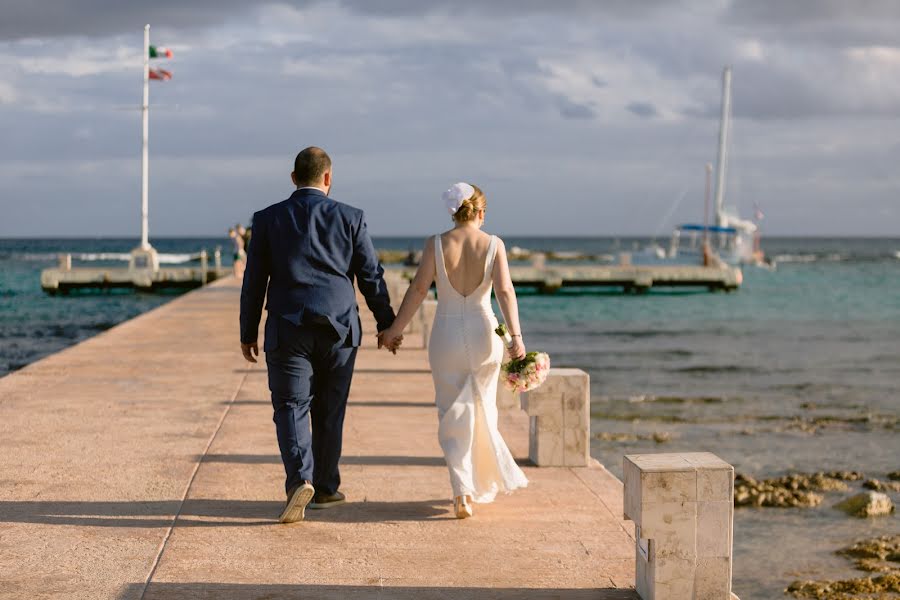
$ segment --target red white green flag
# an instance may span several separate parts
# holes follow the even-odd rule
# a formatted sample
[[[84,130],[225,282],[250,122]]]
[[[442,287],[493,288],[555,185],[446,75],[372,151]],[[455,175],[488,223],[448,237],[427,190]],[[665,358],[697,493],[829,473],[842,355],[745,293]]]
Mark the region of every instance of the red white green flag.
[[[172,50],[166,47],[159,47],[151,45],[149,47],[149,58],[153,59],[160,58],[172,58],[173,54]],[[149,79],[165,81],[170,80],[173,74],[169,71],[161,68],[151,67],[148,71]]]
[[[149,58],[172,58],[173,54],[172,50],[166,47],[158,47],[151,45],[149,48]]]

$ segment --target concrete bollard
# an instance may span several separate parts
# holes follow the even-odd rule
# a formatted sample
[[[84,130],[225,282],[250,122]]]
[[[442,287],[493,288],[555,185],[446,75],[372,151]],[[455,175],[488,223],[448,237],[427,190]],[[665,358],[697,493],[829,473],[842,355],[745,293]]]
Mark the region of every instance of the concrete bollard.
[[[635,523],[636,551],[636,592],[644,600],[737,600],[731,592],[734,468],[713,454],[702,452],[634,455],[624,456],[624,514]]]
[[[423,347],[427,349],[429,344],[429,340],[434,321],[438,303],[436,300],[430,298],[423,301],[418,311],[419,329],[421,333],[423,341]]]
[[[513,392],[506,388],[504,384],[505,376],[501,370],[499,378],[496,405],[499,410],[518,410],[521,404],[520,395],[518,392]]]
[[[385,276],[385,280],[390,298],[392,307],[395,313],[398,312],[410,284],[400,273],[392,272],[386,272]],[[405,329],[403,333],[416,333],[419,324],[417,319],[413,319]]]
[[[209,272],[208,263],[208,256],[207,252],[204,248],[200,253],[200,263],[201,281],[201,285],[206,285],[209,281],[208,270]]]
[[[70,271],[72,268],[72,259],[71,254],[59,254],[58,257],[58,268],[63,271]]]
[[[589,374],[579,369],[563,369],[551,368],[548,378],[538,389],[520,394],[521,407],[530,417],[529,457],[537,466],[555,466],[581,467],[589,465],[590,419],[590,395]]]

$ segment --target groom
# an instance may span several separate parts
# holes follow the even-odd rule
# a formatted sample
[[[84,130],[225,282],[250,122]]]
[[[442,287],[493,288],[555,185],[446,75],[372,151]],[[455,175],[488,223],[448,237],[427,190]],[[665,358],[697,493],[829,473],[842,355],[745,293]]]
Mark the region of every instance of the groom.
[[[268,292],[264,345],[277,436],[286,476],[287,501],[279,521],[287,523],[303,520],[306,508],[328,508],[344,503],[338,465],[341,454],[343,421],[361,332],[354,278],[376,320],[379,333],[389,327],[395,320],[381,266],[366,227],[363,211],[333,200],[328,196],[332,183],[332,163],[325,150],[311,146],[297,154],[291,178],[297,189],[288,199],[255,213],[240,301],[240,330],[242,354],[254,364],[258,355],[257,336],[264,300]]]

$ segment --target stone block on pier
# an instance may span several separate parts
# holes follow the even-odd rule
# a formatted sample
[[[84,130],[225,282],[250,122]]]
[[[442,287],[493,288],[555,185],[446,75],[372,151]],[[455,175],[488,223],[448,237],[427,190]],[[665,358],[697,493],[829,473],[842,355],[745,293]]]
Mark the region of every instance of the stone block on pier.
[[[581,467],[589,465],[590,419],[590,387],[588,374],[580,369],[564,369],[552,368],[544,384],[534,390],[520,394],[521,407],[530,417],[529,457],[537,466],[560,466]]]
[[[496,403],[499,410],[519,410],[521,401],[520,403],[519,393],[511,391],[505,387],[504,382],[506,378],[504,373],[501,371],[498,378],[497,399]]]
[[[438,303],[436,299],[428,298],[421,303],[417,317],[419,321],[419,330],[422,336],[424,348],[428,348],[431,332],[433,325]]]
[[[735,598],[731,592],[734,468],[711,453],[669,453],[624,456],[624,514],[636,525],[636,590],[643,600],[727,600]]]

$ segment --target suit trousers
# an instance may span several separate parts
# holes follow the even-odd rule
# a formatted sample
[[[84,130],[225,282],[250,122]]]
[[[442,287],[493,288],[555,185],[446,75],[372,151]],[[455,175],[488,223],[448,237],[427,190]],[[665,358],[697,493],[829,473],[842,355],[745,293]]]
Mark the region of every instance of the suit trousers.
[[[340,486],[339,462],[342,448],[342,430],[357,351],[356,347],[347,347],[330,326],[317,324],[296,325],[278,316],[270,315],[269,319],[278,319],[272,328],[267,325],[266,330],[277,334],[275,347],[266,351],[269,386],[279,447],[286,474],[285,487],[286,491],[306,480],[312,481],[317,493],[334,494]]]

